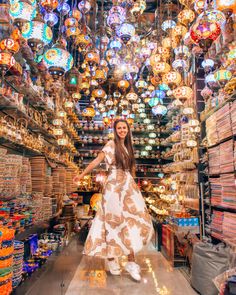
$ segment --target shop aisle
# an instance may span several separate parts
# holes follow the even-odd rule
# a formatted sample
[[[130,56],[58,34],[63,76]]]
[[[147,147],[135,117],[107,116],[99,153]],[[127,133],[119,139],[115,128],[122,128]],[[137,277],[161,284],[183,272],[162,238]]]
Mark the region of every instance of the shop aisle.
[[[139,284],[130,278],[129,274],[123,271],[121,276],[114,276],[104,271],[104,262],[98,258],[88,257],[84,256],[81,261],[69,286],[66,292],[66,295],[132,295],[152,295],[156,294],[161,295],[193,295],[197,294],[191,287],[189,283],[176,267],[176,269],[172,269],[160,252],[158,252],[151,245],[137,256],[137,261],[141,267],[142,271],[142,280]]]

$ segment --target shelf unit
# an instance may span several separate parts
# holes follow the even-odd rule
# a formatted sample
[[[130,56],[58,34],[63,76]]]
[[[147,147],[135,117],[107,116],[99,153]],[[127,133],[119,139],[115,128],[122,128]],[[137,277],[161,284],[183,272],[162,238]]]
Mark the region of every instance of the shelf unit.
[[[236,136],[231,117],[234,103],[235,105],[236,92],[235,92],[219,105],[208,112],[207,113],[203,111],[200,116],[202,125],[202,135],[201,137],[204,142],[200,151],[202,159],[200,172],[202,179],[201,185],[203,198],[202,203],[202,211],[204,212],[205,222],[204,226],[206,235],[211,237],[213,242],[217,243],[221,241],[226,241],[234,236],[233,232],[236,232],[236,227],[231,228],[231,232],[228,232],[228,225],[233,224],[232,220],[236,220],[236,190],[235,186],[236,172],[235,166],[236,160],[235,158],[236,154],[235,146],[236,142]],[[213,142],[208,142],[208,138],[212,138],[209,133],[210,129],[207,126],[207,120],[212,120],[215,124],[217,130],[215,137]],[[231,134],[224,137],[224,131],[227,135],[228,130],[226,118],[229,116],[228,120],[230,121],[230,130]],[[213,163],[219,163],[216,172],[211,172]],[[229,109],[229,113],[225,114],[222,110],[224,107]],[[226,152],[227,146],[231,147],[230,152]],[[217,153],[219,154],[216,158],[212,156]],[[230,204],[232,205],[226,205],[225,203]],[[223,121],[222,125],[219,124]]]

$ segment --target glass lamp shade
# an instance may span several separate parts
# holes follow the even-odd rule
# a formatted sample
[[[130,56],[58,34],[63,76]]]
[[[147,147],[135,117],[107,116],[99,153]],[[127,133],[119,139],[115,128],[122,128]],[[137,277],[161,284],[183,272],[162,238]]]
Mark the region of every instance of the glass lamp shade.
[[[69,100],[65,101],[64,106],[66,109],[72,109],[74,105],[75,104],[71,101],[67,101]]]
[[[205,13],[207,19],[211,22],[215,22],[219,24],[221,28],[225,25],[226,21],[226,17],[225,17],[224,13],[218,10],[213,10],[209,9],[211,10],[206,10]],[[204,13],[203,13],[199,15],[197,21],[203,17]]]
[[[164,74],[170,71],[170,65],[168,63],[164,62],[159,62],[155,64],[152,68],[153,71],[155,75],[162,74]]]
[[[67,18],[64,23],[64,24],[67,28],[72,27],[77,27],[78,26],[78,22],[76,18],[72,17],[69,17],[71,18]]]
[[[137,103],[133,103],[132,105],[132,109],[135,113],[136,112],[139,110],[139,104]]]
[[[41,5],[47,12],[51,12],[58,7],[58,0],[41,0]]]
[[[98,53],[94,51],[91,51],[87,53],[85,57],[85,59],[88,63],[91,66],[98,65],[100,60],[100,57]]]
[[[200,124],[198,120],[194,119],[190,119],[189,122],[189,126],[194,127],[198,126]]]
[[[163,101],[161,100],[165,98],[165,92],[161,90],[157,89],[155,90],[151,93],[151,97],[154,97],[152,98],[156,97],[160,100]]]
[[[81,14],[80,10],[76,9],[73,9],[72,13],[72,17],[76,19],[78,20],[76,21],[80,21],[82,18],[82,12]]]
[[[96,112],[92,106],[89,106],[85,108],[82,112],[82,116],[85,117],[94,117],[96,114]]]
[[[70,5],[67,3],[63,1],[58,5],[57,9],[63,16],[68,14],[70,10]]]
[[[207,1],[203,0],[196,0],[194,4],[194,10],[199,14],[203,12],[205,9],[206,11],[207,5]]]
[[[176,48],[178,45],[178,40],[175,38],[166,37],[162,39],[162,46],[168,49]]]
[[[73,65],[73,58],[71,54],[67,51],[66,50],[59,47],[53,47],[45,52],[44,57],[43,55],[44,62],[49,71],[52,76],[62,76],[63,74],[71,69]]]
[[[66,37],[68,38],[72,37],[70,38],[76,38],[76,36],[78,36],[81,32],[79,28],[75,27],[70,27],[66,29]]]
[[[180,86],[173,90],[173,97],[174,95],[175,99],[184,100],[191,100],[193,97],[193,91],[190,87],[186,86]]]
[[[141,80],[137,81],[135,85],[139,90],[143,90],[147,88],[147,84],[144,80]]]
[[[186,60],[182,59],[176,59],[172,64],[173,69],[180,72],[187,71],[188,69],[188,62],[187,64]]]
[[[154,54],[150,56],[150,64],[152,67],[157,63],[162,61],[162,57],[161,54]]]
[[[118,88],[123,91],[125,91],[129,88],[130,84],[127,80],[122,80],[118,82]]]
[[[146,118],[147,116],[148,115],[144,112],[140,113],[139,117],[142,119]]]
[[[214,77],[218,83],[222,86],[226,86],[225,85],[232,77],[232,73],[230,71],[223,69],[219,69],[221,70],[216,71],[214,75]]]
[[[138,99],[138,95],[134,92],[130,92],[126,95],[126,99],[129,101],[137,101]]]
[[[211,22],[202,18],[199,22],[197,22],[191,27],[190,31],[190,35],[193,41],[200,46],[203,50],[205,53],[209,49],[213,41],[217,39],[221,33],[220,25],[215,22]]]
[[[44,16],[44,20],[48,25],[49,26],[51,27],[57,24],[58,22],[58,18],[56,14],[51,12],[52,13],[46,13]]]
[[[27,2],[21,1],[17,2],[14,2],[10,7],[9,13],[10,15],[13,19],[15,24],[21,29],[24,23],[31,21],[36,15],[36,8]]]
[[[159,89],[163,91],[167,91],[170,90],[169,86],[167,84],[163,83],[161,84],[159,84]]]
[[[236,5],[234,0],[216,0],[216,5],[217,9],[225,13],[225,14],[228,18],[233,12],[235,15],[236,11]]]
[[[57,140],[57,142],[59,146],[66,146],[68,143],[68,139],[66,138],[61,138]]]
[[[115,31],[117,28],[118,27],[122,24],[123,20],[123,18],[120,14],[116,13],[112,14],[109,14],[107,18],[107,24],[111,29]]]
[[[180,24],[176,25],[171,31],[171,36],[173,37],[180,38],[184,37],[187,32],[188,31],[186,27]]]
[[[120,39],[118,38],[114,38],[114,39],[110,41],[109,46],[110,49],[114,49],[116,51],[120,50],[122,46],[122,43]]]
[[[126,108],[129,106],[129,101],[125,99],[122,99],[120,102],[120,106],[125,109]]]
[[[90,11],[91,7],[91,5],[89,1],[83,0],[79,2],[78,7],[80,11],[84,14],[88,13]]]
[[[163,105],[157,104],[159,105],[157,105],[153,107],[152,108],[152,113],[156,116],[162,116],[166,115],[167,111],[167,108]]]
[[[92,43],[91,38],[87,35],[81,34],[77,36],[75,42],[76,45],[79,46],[80,49],[83,50],[87,48],[85,47],[87,47]]]
[[[157,137],[156,133],[152,132],[150,133],[149,134],[149,138],[156,138]]]
[[[175,52],[176,59],[188,59],[190,57],[191,53],[189,51],[188,47],[184,45],[180,46],[178,46],[178,47],[174,49],[174,54]]]
[[[106,92],[102,89],[94,89],[92,92],[92,96],[96,98],[97,99],[104,99],[106,96]]]
[[[78,92],[76,92],[72,94],[72,98],[77,101],[81,99],[81,94]]]
[[[151,49],[147,47],[142,47],[140,52],[140,56],[145,59],[147,59],[151,54]]]
[[[234,48],[230,50],[227,54],[227,58],[231,63],[231,61],[235,61],[236,57],[236,48]]]
[[[53,123],[54,126],[62,126],[63,124],[63,120],[61,119],[54,119],[52,123]]]
[[[34,20],[30,22],[28,22],[23,26],[22,31],[22,35],[27,41],[33,52],[36,52],[44,46],[48,44],[52,41],[53,34],[51,28],[41,21]]]
[[[214,74],[212,73],[208,74],[205,78],[205,84],[206,82],[208,86],[213,90],[213,89],[217,89],[219,86],[219,85],[216,79],[215,78]]]
[[[0,51],[7,51],[13,54],[14,54],[19,51],[20,46],[18,42],[13,39],[9,38],[7,39],[3,39],[0,43]]]
[[[56,136],[62,136],[64,132],[63,133],[63,129],[59,128],[54,128],[53,130],[53,134]]]
[[[156,106],[159,102],[160,104],[160,99],[158,97],[155,97],[151,98],[148,102],[149,106],[152,107]]]
[[[146,147],[145,145],[145,150],[147,151],[151,151],[152,150],[152,146],[151,145],[147,145]]]
[[[152,121],[148,118],[147,118],[143,120],[144,125],[145,124],[148,124]]]
[[[0,69],[3,74],[5,74],[5,72],[15,64],[15,60],[11,53],[6,51],[4,52],[0,52]]]
[[[118,36],[125,44],[131,39],[131,37],[135,35],[135,28],[132,24],[125,22],[123,23],[119,26],[119,27],[116,32]]]
[[[206,86],[205,86],[201,92],[201,96],[206,100],[211,97],[213,93],[211,89]]]
[[[76,67],[74,67],[66,73],[65,82],[66,89],[69,91],[78,91],[80,82],[80,74]]]
[[[175,27],[176,26],[176,22],[172,20],[167,20],[163,22],[161,26],[163,31],[168,32],[168,30],[169,30]]]
[[[183,114],[186,115],[190,115],[194,113],[194,109],[190,107],[187,107],[183,109]]]
[[[147,157],[148,155],[148,151],[144,150],[146,151],[141,151],[141,156],[143,157]]]
[[[159,76],[155,76],[153,77],[152,77],[150,81],[153,86],[156,87],[159,85],[160,81],[160,77]]]
[[[104,70],[100,69],[97,69],[95,72],[94,78],[99,84],[103,84],[101,83],[105,82],[106,78],[106,74]]]
[[[205,72],[207,72],[213,68],[214,66],[214,61],[211,59],[207,59],[203,60],[203,61],[201,65],[203,68]]]
[[[178,72],[174,71],[171,71],[169,72],[165,74],[164,73],[163,79],[163,83],[167,84],[171,89],[173,89],[180,84],[181,80],[181,76]]]
[[[151,124],[150,123],[147,127],[147,131],[148,129],[150,131],[155,129],[155,125]]]
[[[178,15],[178,19],[179,23],[180,23],[186,26],[190,24],[195,19],[195,15],[194,11],[193,11],[190,9],[185,9],[181,11],[180,12]]]
[[[190,148],[198,146],[197,145],[197,141],[195,140],[188,140],[187,143],[187,147],[191,147]]]

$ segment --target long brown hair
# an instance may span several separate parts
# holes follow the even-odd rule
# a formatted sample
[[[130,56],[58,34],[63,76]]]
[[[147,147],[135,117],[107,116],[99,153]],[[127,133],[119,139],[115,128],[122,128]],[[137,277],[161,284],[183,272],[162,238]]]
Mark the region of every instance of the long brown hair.
[[[117,168],[119,168],[123,170],[128,170],[132,173],[132,170],[135,166],[135,162],[134,153],[131,136],[131,132],[130,127],[126,120],[122,119],[119,119],[114,122],[114,132],[115,152],[115,156],[116,164]],[[124,143],[125,146],[128,152],[128,155],[126,151],[122,146],[120,138],[117,133],[116,128],[118,123],[119,123],[122,122],[126,124],[128,129],[128,132],[125,138]]]

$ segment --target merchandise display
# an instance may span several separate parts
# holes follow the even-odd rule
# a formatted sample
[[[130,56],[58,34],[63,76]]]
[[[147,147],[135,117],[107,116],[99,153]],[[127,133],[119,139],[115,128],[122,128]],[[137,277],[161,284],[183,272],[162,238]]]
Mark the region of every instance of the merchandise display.
[[[230,295],[235,293],[235,262],[228,263],[227,254],[222,258],[219,253],[222,242],[226,244],[225,252],[236,253],[236,59],[236,11],[234,1],[167,0],[163,1],[130,0],[98,1],[3,0],[0,4],[0,294],[9,295],[25,283],[35,271],[43,272],[47,261],[57,259],[57,255],[75,238],[84,244],[88,235],[95,247],[89,253],[109,253],[107,236],[117,227],[123,246],[112,245],[116,251],[133,254],[131,249],[142,249],[137,238],[136,248],[132,244],[132,238],[140,231],[144,246],[154,225],[154,233],[152,241],[156,249],[174,267],[179,266],[191,268],[191,284],[203,295],[211,294]],[[124,137],[116,129],[117,119],[122,119],[127,129]],[[100,231],[89,232],[94,217]],[[108,219],[111,223],[109,231],[100,225]],[[110,150],[103,147],[108,144],[112,148],[112,163],[108,162]],[[119,207],[109,208],[118,203],[109,199],[119,195]],[[118,186],[119,170],[123,170],[122,185]],[[91,163],[93,170],[86,174],[84,169]],[[132,200],[133,195],[140,208],[136,210]],[[65,282],[60,282],[60,292],[64,292]],[[201,275],[208,273],[211,279],[207,280]],[[95,216],[104,213],[99,222]],[[127,210],[129,217],[124,217],[122,212]],[[101,249],[96,248],[100,240]],[[131,136],[126,136],[130,128]],[[87,243],[86,249],[93,247]],[[133,271],[141,272],[139,267]]]

